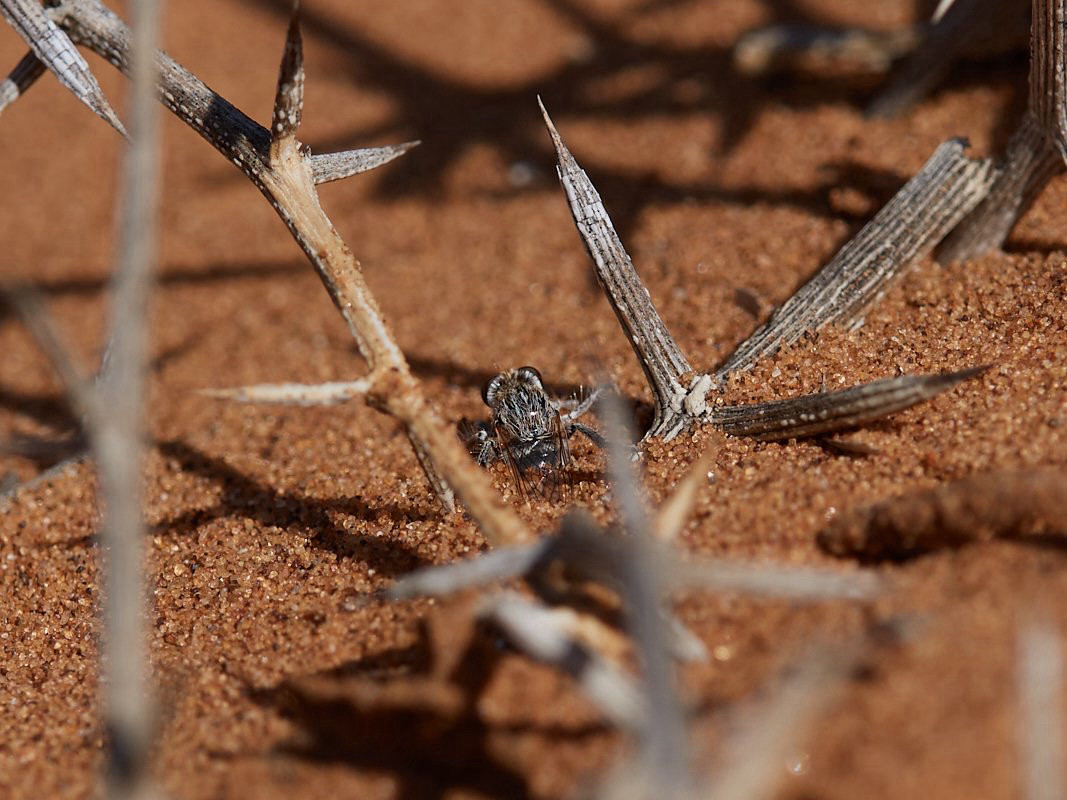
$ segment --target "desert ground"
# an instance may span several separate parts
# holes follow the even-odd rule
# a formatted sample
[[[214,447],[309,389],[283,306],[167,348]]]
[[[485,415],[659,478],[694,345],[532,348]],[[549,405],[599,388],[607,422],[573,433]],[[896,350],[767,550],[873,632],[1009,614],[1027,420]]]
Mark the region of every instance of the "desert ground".
[[[966,136],[979,157],[1002,149],[1026,102],[1026,51],[960,64],[929,97],[893,119],[867,119],[862,110],[886,77],[846,68],[755,78],[735,69],[731,51],[741,33],[782,20],[895,29],[914,21],[912,3],[833,0],[401,0],[391,3],[308,0],[302,10],[308,81],[301,139],[316,152],[418,140],[422,145],[380,169],[321,187],[322,204],[356,255],[417,377],[444,418],[485,418],[480,387],[501,369],[534,364],[553,388],[589,385],[606,372],[637,405],[650,401],[641,369],[597,285],[555,176],[555,157],[536,103],[538,94],[600,192],[662,316],[695,366],[713,368],[878,210],[948,137]],[[153,769],[172,798],[558,798],[591,788],[631,746],[562,672],[532,660],[471,619],[478,593],[389,604],[372,595],[412,569],[472,557],[488,546],[468,516],[440,510],[397,423],[358,400],[328,408],[240,405],[201,396],[197,390],[263,382],[353,380],[367,368],[317,277],[259,191],[194,133],[170,116],[165,119],[159,279],[151,309],[148,455],[144,467],[151,668],[161,712]],[[707,660],[678,665],[678,690],[688,714],[694,763],[708,772],[729,767],[733,728],[814,651],[853,653],[849,670],[777,762],[776,798],[1024,798],[1025,751],[1019,732],[1019,633],[1035,621],[1067,629],[1063,502],[1041,509],[1032,530],[945,543],[908,559],[837,557],[819,545],[820,531],[855,510],[994,471],[1057,481],[1067,466],[1067,179],[1053,179],[998,252],[961,265],[922,259],[852,329],[827,328],[729,381],[723,403],[771,400],[893,375],[991,365],[984,374],[929,402],[842,435],[861,452],[844,452],[821,441],[752,442],[705,427],[646,447],[640,476],[651,506],[661,502],[702,452],[713,461],[679,545],[693,555],[876,574],[884,587],[874,600],[800,601],[704,590],[675,598],[674,613],[707,648]],[[24,482],[0,506],[0,796],[15,798],[93,797],[105,739],[97,693],[100,581],[95,473],[85,460],[41,477],[57,456],[54,452],[0,457],[5,483]],[[105,342],[122,140],[47,75],[0,118],[3,281],[36,287],[79,364],[95,369]],[[288,4],[263,0],[168,3],[165,49],[251,117],[269,120]],[[0,436],[21,442],[71,439],[78,426],[56,375],[14,314],[0,316]],[[503,467],[492,479],[531,527],[550,535],[569,503],[605,522],[614,516],[602,452],[576,437],[574,485],[567,504],[519,498]],[[121,114],[126,83],[106,62],[88,58]],[[4,69],[24,53],[17,36],[0,25]],[[1025,491],[1006,491],[997,504],[1030,503]]]

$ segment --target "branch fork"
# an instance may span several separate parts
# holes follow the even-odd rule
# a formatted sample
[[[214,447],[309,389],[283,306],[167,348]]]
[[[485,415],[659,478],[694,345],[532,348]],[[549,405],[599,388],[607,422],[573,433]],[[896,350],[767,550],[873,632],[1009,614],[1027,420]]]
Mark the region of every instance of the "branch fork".
[[[654,420],[645,437],[659,436],[668,440],[695,424],[711,423],[731,434],[768,439],[782,439],[826,433],[866,422],[911,406],[952,387],[982,371],[973,369],[941,375],[901,376],[837,392],[826,392],[779,402],[725,408],[710,402],[711,392],[720,390],[731,373],[750,368],[760,359],[832,322],[855,322],[858,315],[884,292],[888,284],[935,244],[981,201],[997,174],[989,161],[969,159],[963,152],[967,142],[955,138],[941,145],[923,168],[836,256],[788,300],[714,372],[695,372],[661,318],[622,243],[593,184],[571,154],[544,107],[539,104],[558,157],[557,171],[576,225],[591,258],[598,279],[646,375],[654,399]]]
[[[581,512],[573,512],[563,519],[558,534],[520,547],[501,548],[466,561],[420,569],[403,576],[383,593],[385,599],[400,600],[421,596],[437,596],[522,578],[536,599],[528,599],[513,590],[489,591],[478,602],[482,617],[491,619],[515,644],[531,656],[567,672],[607,718],[636,738],[639,748],[632,762],[637,779],[667,799],[713,795],[692,790],[699,781],[692,768],[685,710],[676,693],[673,660],[705,660],[707,655],[704,645],[672,617],[666,605],[671,594],[696,589],[745,592],[811,602],[836,597],[868,602],[880,594],[881,584],[871,572],[842,573],[825,569],[689,559],[680,552],[677,535],[693,508],[701,486],[706,486],[707,457],[698,459],[652,520],[645,512],[624,441],[629,441],[617,399],[606,401],[609,465],[621,529],[606,531]],[[579,583],[592,581],[610,590],[611,611],[619,611],[644,672],[638,679],[603,651],[618,651],[618,635],[595,616],[558,604],[569,595],[558,587],[560,573]]]
[[[308,394],[308,387],[254,387],[233,393],[242,399],[267,399],[279,402],[298,397],[304,402],[339,402],[361,395],[375,408],[395,416],[402,424],[432,488],[446,510],[453,511],[455,496],[465,505],[491,544],[514,544],[530,539],[532,534],[494,492],[487,476],[471,462],[456,436],[427,401],[366,284],[358,261],[323,211],[315,188],[318,184],[347,177],[388,162],[418,143],[314,155],[297,138],[303,110],[304,71],[298,1],[293,7],[279,73],[270,130],[259,125],[161,51],[155,54],[159,101],[204,138],[247,176],[269,201],[316,270],[369,365],[369,374],[358,381],[334,383]],[[60,56],[48,60],[38,55],[25,58],[0,93],[0,104],[19,95],[41,74],[33,58],[56,72],[79,57],[74,44],[89,48],[129,75],[130,66],[130,33],[123,21],[96,0],[63,0],[45,9],[32,0],[0,0],[3,12],[19,11],[40,30],[55,28]],[[78,86],[77,95],[100,114],[100,102]]]

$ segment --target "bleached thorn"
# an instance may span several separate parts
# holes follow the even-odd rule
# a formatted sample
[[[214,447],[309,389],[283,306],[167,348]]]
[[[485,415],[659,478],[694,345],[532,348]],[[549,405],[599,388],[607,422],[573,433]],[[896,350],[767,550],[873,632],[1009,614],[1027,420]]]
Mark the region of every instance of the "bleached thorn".
[[[283,56],[280,67],[271,125],[272,142],[294,137],[300,125],[304,96],[304,80],[305,76],[303,58],[302,39],[299,26],[299,0],[294,0]]]
[[[1060,634],[1056,626],[1047,620],[1030,620],[1019,633],[1017,656],[1017,680],[1019,699],[1019,733],[1027,800],[1051,800],[1064,797],[1064,781],[1063,692],[1064,657]]]
[[[345,382],[331,382],[316,384],[283,383],[277,384],[262,384],[240,387],[197,390],[202,396],[244,403],[289,404],[304,406],[316,406],[335,405],[366,394],[371,390],[372,382],[368,379]]]
[[[707,469],[713,458],[705,452],[689,469],[675,487],[672,493],[664,502],[655,516],[652,527],[652,533],[658,539],[665,542],[672,542],[677,539],[684,527],[695,505],[701,487],[707,483]]]
[[[577,618],[566,609],[550,609],[534,603],[515,593],[507,592],[489,596],[482,603],[481,616],[491,618],[521,649],[534,658],[554,665],[572,675],[584,694],[614,723],[632,731],[641,729],[647,714],[647,704],[635,681],[591,648],[587,648],[578,641],[573,628]]]
[[[499,581],[526,575],[551,544],[551,540],[545,539],[530,545],[515,547],[498,548],[470,559],[454,563],[423,568],[407,574],[383,593],[387,599],[398,600],[421,596],[441,596],[465,589],[482,586]]]
[[[310,159],[313,182],[317,185],[341,179],[379,167],[397,158],[420,144],[417,140],[396,145],[365,148],[324,154],[312,155]]]

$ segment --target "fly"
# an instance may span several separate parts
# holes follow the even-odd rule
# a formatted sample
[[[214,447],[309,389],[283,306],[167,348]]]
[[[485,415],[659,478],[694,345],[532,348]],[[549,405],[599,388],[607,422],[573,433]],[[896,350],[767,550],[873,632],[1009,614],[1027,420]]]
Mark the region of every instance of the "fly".
[[[459,435],[479,464],[485,467],[497,461],[505,461],[520,492],[525,498],[532,492],[553,500],[560,498],[567,483],[567,468],[571,461],[568,441],[576,433],[582,433],[599,446],[604,447],[604,439],[596,430],[576,420],[595,404],[598,393],[594,391],[582,400],[561,400],[550,397],[546,392],[540,372],[530,365],[503,372],[491,379],[483,388],[482,397],[490,412],[489,421],[461,420],[459,427]]]

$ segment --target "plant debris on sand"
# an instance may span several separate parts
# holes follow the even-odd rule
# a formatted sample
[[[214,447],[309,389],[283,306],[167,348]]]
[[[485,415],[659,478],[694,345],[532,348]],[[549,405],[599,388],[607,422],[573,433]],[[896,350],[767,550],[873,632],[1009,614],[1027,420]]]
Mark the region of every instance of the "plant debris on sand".
[[[223,142],[269,171],[288,158],[308,159],[310,193],[297,203],[319,203],[337,228],[313,248],[326,282],[347,241],[380,308],[382,339],[368,353],[356,312],[344,308],[372,373],[322,287],[272,210],[237,171],[170,115],[164,122],[159,283],[152,304],[144,487],[150,672],[159,702],[152,769],[163,792],[175,797],[560,797],[587,788],[618,796],[638,784],[618,761],[634,746],[642,775],[667,775],[677,797],[695,762],[718,798],[777,792],[780,797],[1052,796],[1063,754],[1035,733],[1059,718],[1060,636],[1067,628],[1063,517],[1055,498],[1067,469],[1067,187],[1049,159],[1054,112],[1027,93],[1022,59],[959,63],[948,81],[893,118],[866,119],[871,76],[832,73],[762,79],[735,71],[733,47],[751,29],[794,21],[764,1],[306,4],[301,13],[307,84],[291,27],[281,82],[274,86],[291,3],[171,4],[162,36],[168,53],[269,129]],[[0,458],[0,795],[15,797],[85,797],[93,793],[108,735],[98,697],[102,599],[98,506],[93,468],[87,461],[50,473],[47,447]],[[4,283],[30,285],[76,364],[98,364],[106,339],[124,79],[88,53],[77,81],[109,127],[32,65],[2,91]],[[576,387],[608,374],[628,401],[673,437],[647,439],[637,480],[603,480],[604,454],[582,436],[571,439],[569,503],[585,508],[579,525],[564,505],[521,499],[505,470],[482,472],[464,452],[451,423],[484,413],[478,390],[492,377],[517,364],[536,364],[550,388]],[[780,337],[770,316],[822,267],[866,256],[880,212],[927,170],[958,176],[969,195],[934,199],[945,214],[897,240],[878,303]],[[609,215],[676,355],[645,370],[592,278],[555,174],[562,141]],[[898,376],[949,374],[989,364],[953,389],[839,438],[762,441],[726,435],[734,411],[825,396]],[[0,317],[0,434],[9,442],[70,440],[84,421],[11,308]],[[408,574],[461,560],[467,570],[484,569],[487,549],[519,530],[655,555],[621,560],[618,574],[573,574],[581,558],[559,557],[530,574],[541,541],[488,551],[506,586],[387,600]],[[804,6],[820,23],[888,31],[914,21],[910,2],[859,8],[842,0]],[[232,404],[201,394],[206,387],[316,385],[335,401],[312,407]],[[925,254],[959,216],[968,215],[948,252],[971,261],[940,266]],[[335,150],[363,152],[362,165],[420,146],[375,172],[324,185],[355,170]],[[994,216],[1002,229],[1025,212],[1000,249],[972,233]],[[980,160],[1032,147],[1033,162],[1015,173]],[[443,510],[435,465],[473,515]],[[265,192],[284,216],[294,195],[270,172]],[[0,25],[0,51],[11,69],[26,47]],[[654,720],[632,723],[645,697],[667,698]],[[693,398],[672,418],[672,380]],[[205,130],[234,109],[207,103]],[[540,94],[561,138],[545,136]]]

